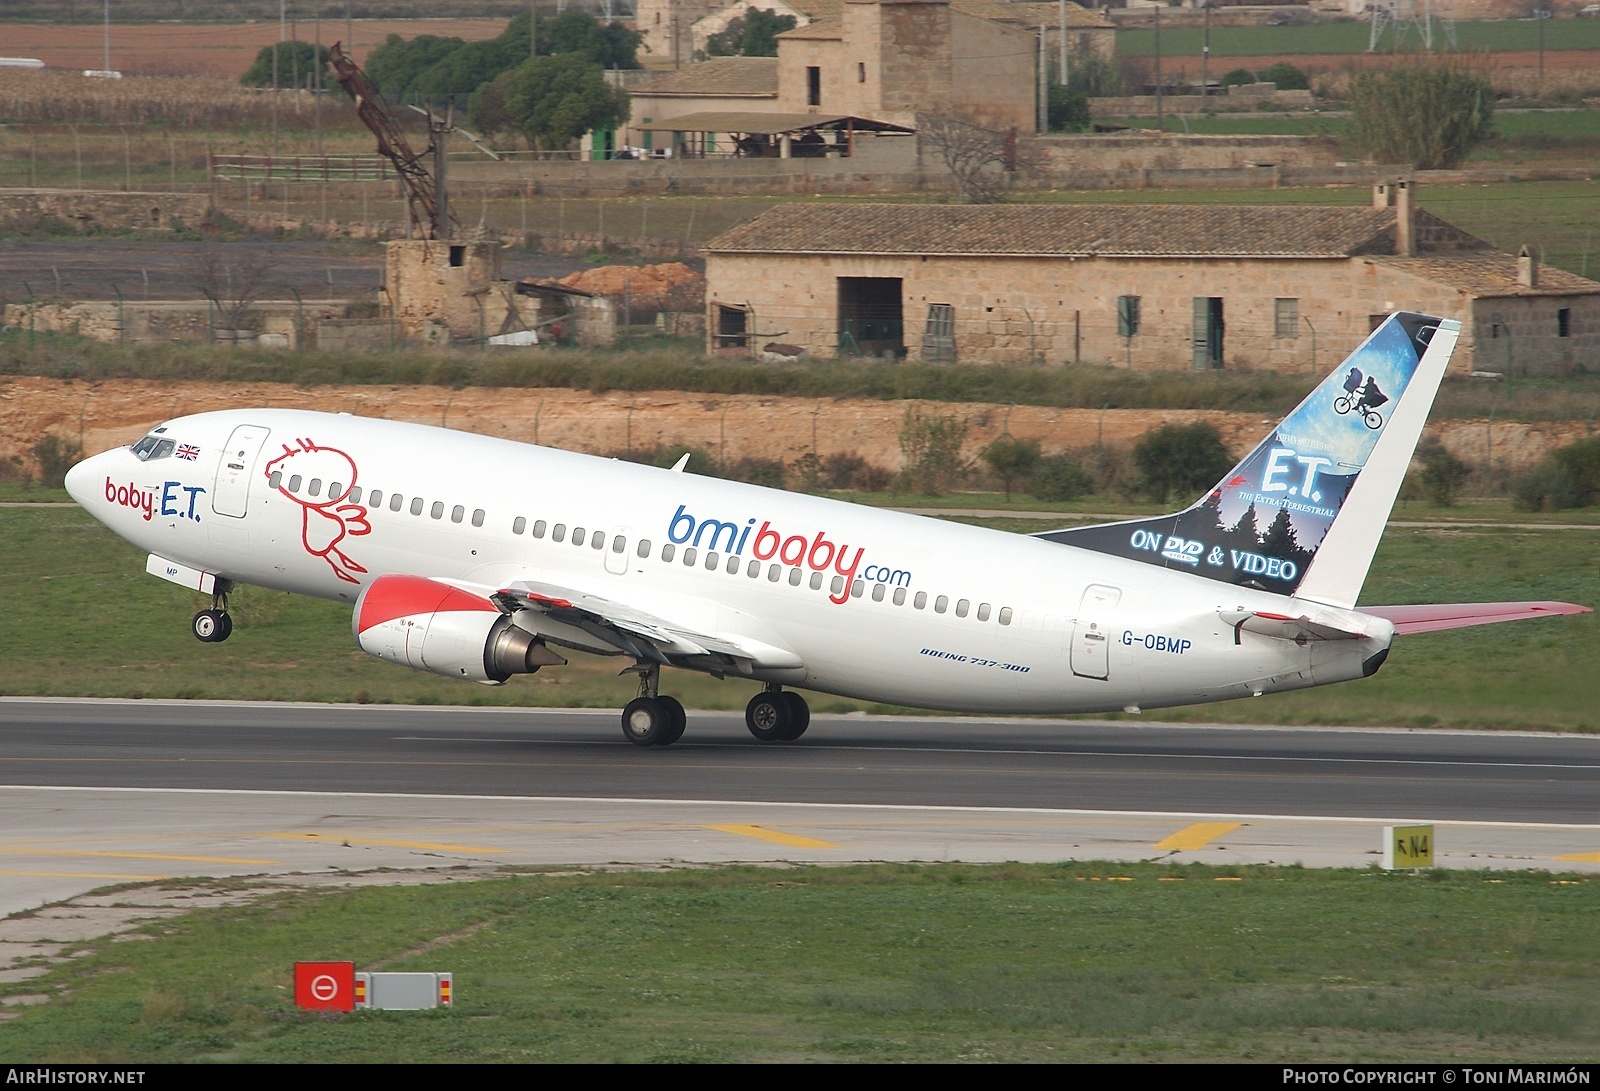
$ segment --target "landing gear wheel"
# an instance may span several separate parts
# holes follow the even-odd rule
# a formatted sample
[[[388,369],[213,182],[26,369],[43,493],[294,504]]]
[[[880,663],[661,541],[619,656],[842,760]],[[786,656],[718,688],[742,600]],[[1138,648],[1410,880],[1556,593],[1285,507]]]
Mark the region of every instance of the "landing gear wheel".
[[[789,707],[790,721],[789,725],[779,739],[786,742],[794,741],[801,737],[809,727],[810,713],[808,704],[800,694],[785,690],[780,695]]]
[[[667,745],[676,740],[682,732],[682,720],[674,714],[673,707],[678,702],[658,697],[639,697],[630,702],[624,709],[621,720],[623,735],[631,742],[640,747]]]
[[[791,704],[787,699],[787,694],[781,691],[762,691],[753,696],[747,705],[745,716],[747,728],[755,738],[763,742],[784,741],[795,719]]]
[[[664,746],[673,744],[681,738],[685,730],[686,724],[686,713],[684,707],[676,698],[666,695],[660,695],[655,699],[664,706],[671,716],[669,729],[655,745]]]
[[[197,612],[192,619],[191,630],[194,636],[202,642],[213,643],[224,641],[230,636],[233,628],[231,617],[225,610],[209,609]]]

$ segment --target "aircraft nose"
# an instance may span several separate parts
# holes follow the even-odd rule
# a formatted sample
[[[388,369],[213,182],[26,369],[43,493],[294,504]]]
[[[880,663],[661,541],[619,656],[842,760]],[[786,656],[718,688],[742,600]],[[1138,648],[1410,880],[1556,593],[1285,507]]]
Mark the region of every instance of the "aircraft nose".
[[[96,481],[102,474],[101,465],[109,453],[107,452],[84,459],[69,469],[64,478],[65,487],[69,494],[81,507],[90,508],[96,494],[94,486]]]

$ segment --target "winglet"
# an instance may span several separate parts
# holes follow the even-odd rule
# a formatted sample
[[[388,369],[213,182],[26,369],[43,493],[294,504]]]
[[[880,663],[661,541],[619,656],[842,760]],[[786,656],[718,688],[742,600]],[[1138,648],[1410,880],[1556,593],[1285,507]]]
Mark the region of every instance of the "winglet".
[[[680,473],[684,471],[690,459],[690,452],[685,452],[676,462],[671,468],[671,472]]]

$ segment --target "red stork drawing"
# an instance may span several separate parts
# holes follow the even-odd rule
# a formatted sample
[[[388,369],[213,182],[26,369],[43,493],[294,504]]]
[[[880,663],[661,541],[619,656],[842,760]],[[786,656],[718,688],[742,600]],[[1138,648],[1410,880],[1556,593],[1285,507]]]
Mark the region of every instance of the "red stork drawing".
[[[283,471],[276,491],[303,508],[302,542],[308,554],[324,558],[340,581],[360,583],[354,573],[366,573],[367,569],[346,555],[338,546],[345,538],[366,535],[371,531],[366,508],[358,504],[341,502],[350,495],[359,475],[354,459],[342,450],[320,446],[308,437],[296,440],[297,446],[283,444],[283,452],[266,464],[265,471],[270,481],[275,471]],[[292,492],[285,486],[297,477],[307,483],[300,492]],[[310,496],[311,482],[317,482],[320,496]]]

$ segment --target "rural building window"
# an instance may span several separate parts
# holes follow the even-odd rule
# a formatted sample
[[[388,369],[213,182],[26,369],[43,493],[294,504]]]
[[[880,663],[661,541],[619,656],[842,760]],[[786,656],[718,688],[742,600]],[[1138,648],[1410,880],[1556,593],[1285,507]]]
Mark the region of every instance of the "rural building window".
[[[886,585],[882,583],[875,583],[872,593],[872,599],[876,602],[880,602],[884,600],[886,589]]]
[[[533,524],[532,535],[536,538],[543,538],[545,534],[547,525],[545,520],[538,520]]]
[[[857,75],[858,79],[858,83],[866,83],[866,67],[864,62],[858,62],[857,66],[858,70]]]
[[[639,558],[648,558],[652,550],[652,543],[648,540],[640,540],[636,549],[636,553]]]
[[[461,523],[465,516],[465,509],[463,505],[456,505],[452,507],[451,516],[451,521],[457,524]]]
[[[675,545],[670,544],[664,544],[661,557],[664,562],[670,562],[674,559],[675,551]]]
[[[583,546],[587,535],[585,528],[578,527],[572,529],[571,541],[574,546]]]
[[[471,525],[475,527],[481,527],[485,519],[485,513],[483,509],[474,509],[471,520]]]
[[[414,516],[421,516],[424,510],[425,502],[423,498],[414,497],[409,506],[410,513]]]
[[[1118,335],[1125,338],[1130,338],[1139,332],[1140,322],[1140,297],[1126,295],[1117,297]]]
[[[1006,626],[1010,626],[1013,615],[1013,610],[1009,607],[1002,607],[998,616],[999,624]]]
[[[718,346],[724,348],[744,348],[747,344],[747,312],[742,308],[718,304],[717,335]]]
[[[820,66],[807,66],[807,101],[809,106],[821,106],[821,71]]]
[[[310,482],[307,488],[307,495],[314,497],[319,496],[321,491],[322,483],[321,479],[313,478]]]
[[[557,523],[552,529],[551,538],[553,542],[559,543],[565,541],[566,529],[566,525]]]
[[[1501,327],[1499,323],[1492,323],[1490,327],[1490,339],[1499,339]]]
[[[1297,338],[1299,319],[1297,298],[1276,298],[1275,303],[1275,338]]]
[[[512,529],[514,535],[520,535],[524,533],[527,525],[527,521],[525,517],[518,516],[514,520]]]
[[[461,268],[464,264],[465,246],[461,245],[450,245],[449,262],[450,266],[454,268]]]
[[[946,303],[933,303],[928,306],[921,354],[924,361],[936,363],[953,363],[956,358],[953,305]]]
[[[1571,312],[1570,308],[1560,308],[1557,313],[1558,338],[1567,338],[1571,336]]]
[[[289,491],[295,493],[299,492],[303,479],[301,475],[292,475],[289,480]]]
[[[389,500],[389,510],[392,512],[400,512],[404,504],[404,498],[402,494],[396,493],[391,493]]]
[[[445,506],[442,502],[435,501],[432,505],[430,513],[431,518],[437,520],[442,519],[444,514]]]
[[[899,606],[904,605],[907,595],[905,587],[897,587],[894,592],[892,600],[894,605]]]

